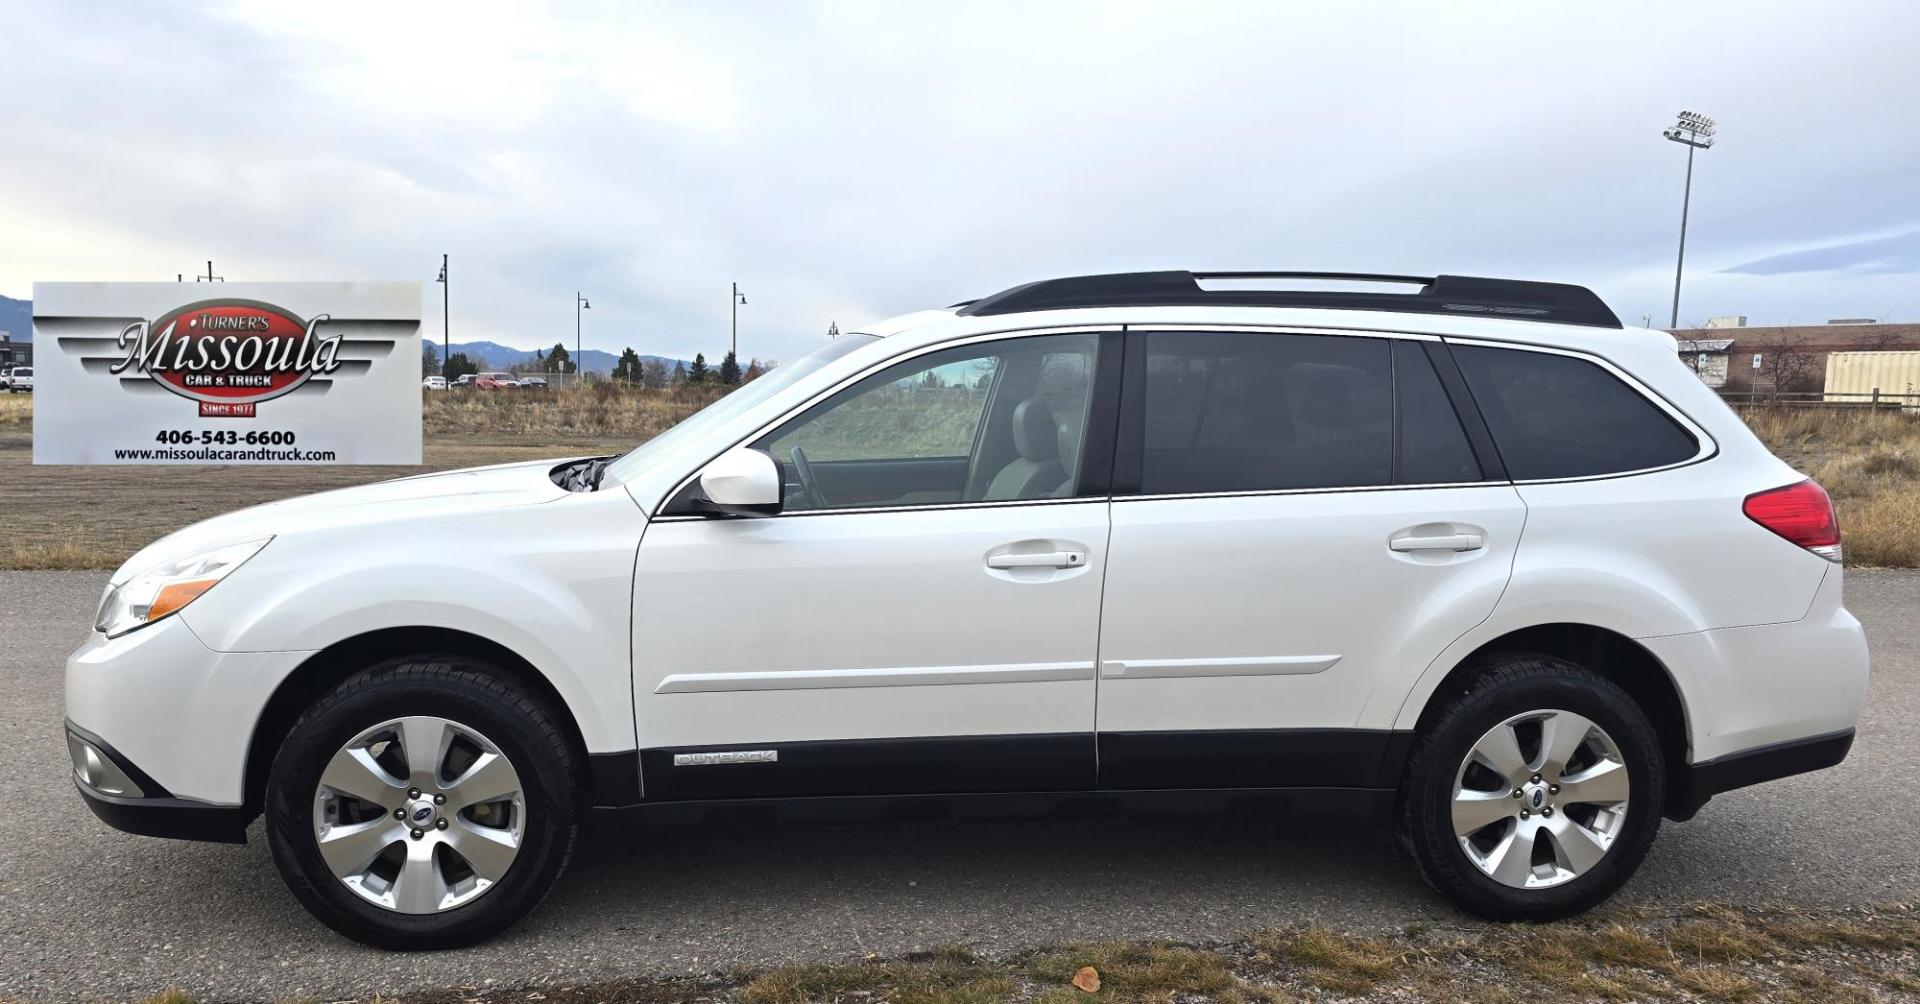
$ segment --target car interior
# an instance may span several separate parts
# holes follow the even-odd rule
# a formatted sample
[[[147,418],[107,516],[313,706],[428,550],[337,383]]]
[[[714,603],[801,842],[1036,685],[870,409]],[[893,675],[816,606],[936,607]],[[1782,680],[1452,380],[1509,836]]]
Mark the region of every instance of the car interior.
[[[891,368],[834,396],[755,444],[782,463],[786,508],[791,510],[936,504],[1069,497],[1074,493],[1097,348],[1095,335],[1061,335],[1012,339],[936,352]]]

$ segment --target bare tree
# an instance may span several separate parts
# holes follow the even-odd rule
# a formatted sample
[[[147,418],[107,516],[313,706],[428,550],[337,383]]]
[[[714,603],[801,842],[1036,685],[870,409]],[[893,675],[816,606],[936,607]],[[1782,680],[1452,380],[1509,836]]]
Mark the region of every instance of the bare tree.
[[[1894,351],[1912,348],[1912,343],[1895,330],[1887,329],[1867,333],[1856,342],[1859,351]]]
[[[1759,373],[1774,393],[1792,393],[1806,391],[1813,386],[1816,367],[1822,360],[1821,356],[1807,349],[1810,336],[1802,334],[1787,336],[1759,350]]]

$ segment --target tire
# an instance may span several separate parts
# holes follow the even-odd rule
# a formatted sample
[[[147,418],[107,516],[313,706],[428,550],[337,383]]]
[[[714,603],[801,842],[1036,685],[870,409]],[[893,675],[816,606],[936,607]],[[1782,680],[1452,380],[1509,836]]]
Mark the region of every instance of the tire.
[[[358,673],[316,702],[294,724],[271,765],[264,802],[267,835],[275,863],[293,895],[317,918],[345,936],[375,947],[400,950],[454,948],[488,939],[532,910],[557,881],[573,849],[583,797],[583,764],[549,709],[474,660],[447,655],[393,660]],[[424,773],[407,751],[439,750],[420,759],[436,765]],[[469,795],[496,797],[469,805]],[[434,803],[434,784],[448,800]],[[327,851],[321,848],[321,826],[327,834]],[[367,866],[350,863],[371,855]]]
[[[1496,921],[1546,921],[1578,914],[1606,900],[1634,874],[1656,837],[1664,803],[1665,768],[1660,744],[1646,715],[1622,689],[1598,674],[1569,661],[1544,655],[1504,654],[1481,663],[1465,690],[1446,699],[1416,743],[1398,798],[1397,839],[1402,853],[1426,882],[1466,911]],[[1560,773],[1548,756],[1549,735],[1561,736],[1556,749],[1568,750],[1571,736],[1585,736]],[[1504,745],[1504,736],[1512,736],[1521,773],[1491,771],[1492,762],[1516,763]],[[1456,833],[1455,806],[1458,791],[1462,820]]]

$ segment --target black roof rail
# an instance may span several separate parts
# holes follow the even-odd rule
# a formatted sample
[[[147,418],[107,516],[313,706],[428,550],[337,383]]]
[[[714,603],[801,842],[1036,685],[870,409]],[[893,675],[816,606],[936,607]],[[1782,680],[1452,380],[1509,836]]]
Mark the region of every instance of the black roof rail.
[[[1294,271],[1272,272],[1227,271],[1223,272],[1156,271],[1057,278],[1025,284],[958,305],[961,316],[989,316],[1019,312],[1074,308],[1131,306],[1257,306],[1331,308],[1483,316],[1613,328],[1622,327],[1618,318],[1595,293],[1585,287],[1567,284],[1447,275],[1424,277],[1355,273]],[[1204,279],[1296,279],[1377,283],[1401,283],[1420,288],[1406,293],[1352,290],[1204,289],[1199,282]]]

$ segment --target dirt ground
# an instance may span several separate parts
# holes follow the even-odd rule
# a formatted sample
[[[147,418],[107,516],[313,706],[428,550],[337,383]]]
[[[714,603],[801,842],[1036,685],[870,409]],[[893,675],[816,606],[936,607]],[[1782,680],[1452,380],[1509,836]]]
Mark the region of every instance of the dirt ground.
[[[423,466],[157,467],[97,466],[33,466],[30,425],[0,426],[0,568],[113,568],[142,546],[175,529],[231,510],[278,499],[434,471],[524,460],[622,452],[635,443],[607,437],[429,436],[424,445]]]

